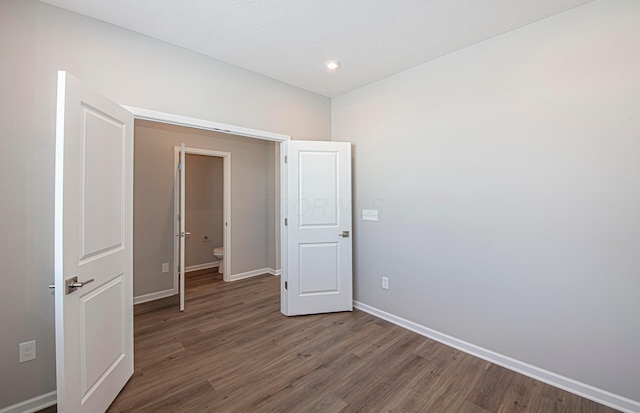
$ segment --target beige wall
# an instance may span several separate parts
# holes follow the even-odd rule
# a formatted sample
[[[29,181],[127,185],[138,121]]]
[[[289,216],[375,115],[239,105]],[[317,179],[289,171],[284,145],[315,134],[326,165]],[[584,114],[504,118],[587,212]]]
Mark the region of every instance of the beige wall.
[[[379,222],[354,221],[355,296],[357,300],[467,342],[560,375],[640,402],[640,299],[640,158],[640,3],[636,0],[599,0],[480,43],[333,99],[333,139],[354,142],[354,194],[356,218],[362,208],[379,209]],[[382,274],[390,277],[390,290],[380,289]]]
[[[224,181],[223,158],[192,154],[186,154],[185,186],[186,190],[185,195],[186,200],[187,232],[190,232],[185,241],[186,252],[185,257],[185,267],[209,263],[218,260],[214,256],[212,251],[215,247],[223,246],[224,219],[223,214],[223,201]]]
[[[0,5],[0,125],[0,139],[3,156],[0,168],[1,215],[6,218],[0,243],[3,287],[0,291],[0,409],[55,390],[54,298],[46,286],[53,280],[53,220],[56,70],[67,70],[93,88],[122,104],[290,135],[295,139],[328,139],[330,135],[330,100],[323,97],[162,42],[32,0],[1,0]],[[18,343],[37,339],[37,360],[18,364]]]
[[[275,192],[268,190],[274,188],[275,175],[274,164],[270,162],[276,143],[268,141],[153,122],[136,120],[135,124],[134,167],[134,296],[141,296],[173,288],[173,272],[161,273],[161,264],[168,261],[174,269],[174,148],[184,142],[187,147],[212,150],[231,153],[231,275],[267,268],[269,264],[269,244],[273,244],[275,239],[275,226],[269,224],[268,205],[274,204]],[[209,252],[208,263],[214,259],[211,255],[212,244],[201,244],[198,225],[192,221],[191,215],[187,215],[187,230],[192,233],[191,240],[195,240],[201,245],[205,245]],[[187,162],[187,173],[194,161],[191,157]]]

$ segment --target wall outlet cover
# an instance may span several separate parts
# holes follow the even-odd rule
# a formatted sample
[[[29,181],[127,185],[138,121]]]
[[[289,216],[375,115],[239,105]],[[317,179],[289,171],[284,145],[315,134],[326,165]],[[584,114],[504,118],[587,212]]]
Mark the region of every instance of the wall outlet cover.
[[[389,288],[389,278],[385,276],[382,276],[382,287],[383,289],[388,290]]]
[[[36,339],[31,341],[25,342],[19,344],[19,362],[21,363],[32,360],[36,359]]]

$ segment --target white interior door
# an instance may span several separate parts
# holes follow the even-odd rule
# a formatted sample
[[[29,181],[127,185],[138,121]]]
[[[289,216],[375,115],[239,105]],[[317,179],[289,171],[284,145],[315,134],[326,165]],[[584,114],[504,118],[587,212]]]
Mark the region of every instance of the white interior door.
[[[185,145],[183,142],[180,148],[179,177],[180,184],[179,207],[179,233],[176,235],[179,236],[179,272],[180,306],[180,311],[184,311],[185,305],[185,256],[186,250],[185,246],[186,232],[186,213],[185,196],[186,192],[185,185],[186,160],[185,151]]]
[[[288,141],[283,143],[282,188],[285,223],[282,229],[282,263],[281,312],[286,315],[298,315],[352,310],[352,286],[351,147],[348,142],[328,142]]]
[[[57,394],[58,411],[80,413],[105,411],[133,373],[133,294],[132,290],[133,252],[133,115],[114,102],[93,91],[65,72],[58,72],[58,85],[55,181],[55,299]],[[78,288],[69,292],[64,284],[77,279]]]

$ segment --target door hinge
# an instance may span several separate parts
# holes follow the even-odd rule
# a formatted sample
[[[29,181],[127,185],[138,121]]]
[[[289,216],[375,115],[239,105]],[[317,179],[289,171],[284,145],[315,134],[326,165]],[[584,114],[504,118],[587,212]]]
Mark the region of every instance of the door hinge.
[[[284,163],[287,164],[288,162],[288,157],[286,154],[284,157]]]
[[[286,217],[284,220],[284,225],[287,226],[288,226],[288,220]]]
[[[289,282],[285,281],[285,289],[288,289],[288,283]]]
[[[178,165],[178,169],[181,170],[182,170],[182,163],[179,163]]]

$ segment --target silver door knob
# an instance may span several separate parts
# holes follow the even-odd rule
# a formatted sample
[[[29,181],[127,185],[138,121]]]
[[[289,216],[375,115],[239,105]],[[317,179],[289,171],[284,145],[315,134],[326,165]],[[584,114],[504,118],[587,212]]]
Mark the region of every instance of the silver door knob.
[[[341,237],[346,238],[348,238],[350,236],[350,232],[348,231],[342,231],[342,233],[338,235]]]

